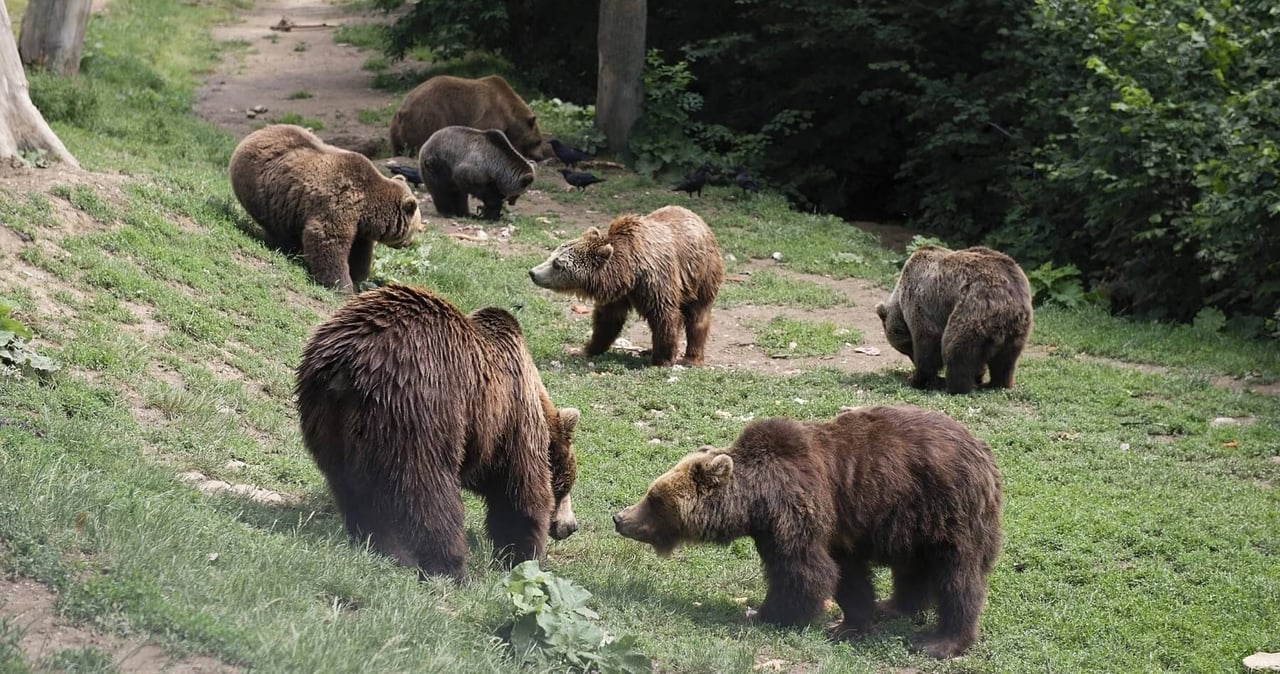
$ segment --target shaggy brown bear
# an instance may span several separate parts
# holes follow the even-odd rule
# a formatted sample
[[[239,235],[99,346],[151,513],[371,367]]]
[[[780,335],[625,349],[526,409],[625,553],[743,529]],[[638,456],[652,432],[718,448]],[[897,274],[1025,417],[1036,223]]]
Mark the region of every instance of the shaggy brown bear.
[[[368,278],[375,242],[398,248],[408,245],[422,225],[417,201],[404,181],[384,177],[365,156],[326,144],[310,132],[295,125],[274,125],[252,132],[239,143],[231,158],[229,169],[232,190],[251,218],[263,228],[268,244],[290,254],[301,254],[314,281],[346,292]]]
[[[569,495],[577,474],[572,438],[579,415],[577,409],[553,407],[528,352],[517,320],[504,310],[489,307],[467,315],[427,290],[392,284],[354,296],[317,331],[305,347],[297,378],[297,401],[304,443],[326,478],[350,535],[424,574],[440,574],[463,580],[466,545],[461,488],[483,496],[487,506],[487,529],[498,557],[512,564],[542,556],[547,535],[560,540],[577,529]]]
[[[442,75],[429,79],[408,93],[391,119],[390,132],[392,150],[398,154],[411,156],[419,152],[421,146],[433,133],[447,126],[464,126],[481,129],[497,129],[503,132],[518,151],[530,159],[541,160],[551,156],[537,123],[536,116],[525,102],[502,77],[496,75],[473,79]]]
[[[706,448],[689,455],[653,482],[642,500],[613,516],[619,534],[649,544],[663,557],[683,543],[708,542],[725,545],[745,535],[752,538],[761,557],[768,588],[757,617],[778,625],[804,625],[818,616],[826,598],[833,595],[844,616],[834,633],[851,637],[867,631],[875,602],[871,565],[888,565],[893,571],[893,595],[882,607],[891,612],[912,613],[937,604],[938,631],[916,644],[938,659],[961,654],[975,641],[989,575],[1001,545],[1001,483],[991,450],[956,422],[940,413],[904,406],[882,406],[846,411],[830,422],[799,422],[781,417],[750,422],[730,448]]]
[[[711,309],[724,275],[724,264],[714,236],[703,220],[687,209],[669,205],[644,216],[630,214],[617,217],[604,234],[593,226],[577,239],[560,245],[545,262],[529,270],[534,283],[544,288],[577,295],[594,300],[593,333],[584,350],[590,357],[605,352],[619,335],[632,308],[647,321],[653,335],[652,364],[669,366],[675,359],[682,324],[687,340],[684,362],[694,365],[703,363],[711,320]]]
[[[436,132],[422,145],[419,157],[420,175],[441,216],[464,217],[469,216],[468,195],[473,195],[482,201],[481,217],[492,220],[500,218],[503,201],[513,204],[534,180],[534,165],[518,153],[501,131],[491,129],[483,131],[461,126],[448,126]]]
[[[939,384],[938,368],[946,367],[945,386],[947,393],[967,393],[982,385],[984,370],[991,369],[989,387],[1012,388],[1016,363],[1032,331],[1033,317],[1030,288],[1026,275],[1011,257],[986,247],[973,247],[956,251],[928,246],[916,250],[909,258],[889,299],[876,307],[890,345],[913,361],[914,371],[908,383],[915,388],[927,388]]]

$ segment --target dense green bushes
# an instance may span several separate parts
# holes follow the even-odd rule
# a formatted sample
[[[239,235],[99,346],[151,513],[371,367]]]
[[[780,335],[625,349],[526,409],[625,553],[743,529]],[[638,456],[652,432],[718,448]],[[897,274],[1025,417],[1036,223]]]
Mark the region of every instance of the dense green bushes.
[[[1280,70],[1280,11],[1268,0],[1096,0],[1088,3],[1002,0],[952,0],[936,3],[821,0],[714,0],[677,4],[650,0],[648,39],[667,61],[650,60],[651,98],[633,147],[641,159],[687,169],[696,163],[747,164],[803,207],[851,216],[899,219],[957,242],[986,242],[1012,253],[1029,268],[1044,262],[1077,266],[1087,284],[1117,312],[1167,319],[1224,316],[1246,332],[1280,334],[1280,192],[1276,182],[1280,119],[1276,88]],[[448,42],[445,56],[475,49],[500,52],[537,88],[563,98],[589,103],[595,79],[595,12],[585,8],[531,9],[518,0],[420,0],[398,30],[401,41],[420,35]],[[683,72],[682,90],[671,90],[672,76]],[[692,144],[678,149],[673,132]]]

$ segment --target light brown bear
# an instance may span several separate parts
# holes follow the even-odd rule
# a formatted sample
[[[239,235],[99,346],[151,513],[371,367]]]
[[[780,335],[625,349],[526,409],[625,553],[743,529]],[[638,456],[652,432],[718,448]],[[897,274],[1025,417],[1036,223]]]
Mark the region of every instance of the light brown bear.
[[[494,129],[482,130],[460,126],[448,126],[437,131],[422,145],[419,157],[420,175],[441,216],[464,217],[469,216],[468,195],[475,195],[482,203],[480,217],[496,221],[500,217],[504,199],[511,205],[534,182],[534,165],[517,152],[502,132]]]
[[[577,474],[572,438],[580,414],[573,408],[556,409],[550,401],[515,318],[503,309],[488,308],[466,315],[430,291],[392,284],[354,296],[315,332],[305,348],[297,375],[297,399],[303,440],[329,484],[350,535],[422,573],[464,578],[466,543],[461,489],[473,490],[487,501],[487,529],[497,557],[512,564],[542,556],[547,535],[563,540],[577,529],[569,495]]]
[[[400,107],[393,115],[390,127],[391,146],[396,154],[415,156],[428,138],[441,128],[457,125],[480,129],[498,129],[506,135],[514,147],[527,158],[541,160],[551,156],[537,123],[536,115],[502,77],[494,75],[476,79],[441,75],[429,79],[407,94]]]
[[[917,389],[939,385],[938,370],[946,366],[945,388],[948,393],[963,394],[983,385],[984,370],[991,369],[989,387],[1012,388],[1016,363],[1032,331],[1033,317],[1030,288],[1026,275],[1011,257],[986,247],[973,247],[956,251],[926,245],[913,253],[908,259],[888,300],[875,306],[890,344],[913,361],[914,371],[908,382]]]
[[[826,599],[834,595],[844,620],[833,628],[835,636],[852,637],[868,632],[875,602],[871,565],[888,565],[893,571],[893,594],[880,608],[891,613],[915,613],[934,603],[938,616],[937,633],[916,639],[915,645],[937,659],[961,654],[975,641],[990,574],[1001,545],[1001,480],[990,448],[949,417],[936,412],[905,406],[880,406],[843,412],[830,422],[800,422],[780,417],[751,421],[729,448],[706,447],[689,455],[652,483],[642,500],[614,515],[617,532],[651,546],[664,557],[681,544],[703,542],[725,545],[741,537],[752,537],[761,559],[768,588],[757,618],[781,626],[805,625],[818,617]]]
[[[604,234],[593,226],[577,239],[560,245],[545,262],[529,270],[533,283],[555,291],[569,293],[594,300],[593,332],[583,351],[590,357],[605,352],[619,335],[632,308],[649,324],[653,341],[651,358],[654,365],[671,365],[675,360],[682,325],[688,341],[683,362],[693,365],[703,364],[711,320],[711,309],[724,275],[723,259],[713,234],[702,219],[688,209],[669,205],[644,216],[632,214],[617,217]]]
[[[265,232],[268,244],[288,254],[300,254],[315,282],[346,292],[368,278],[375,242],[398,248],[409,245],[422,224],[417,200],[403,180],[387,178],[364,156],[326,144],[310,132],[295,125],[273,125],[253,132],[243,139],[232,154],[229,169],[232,190],[249,215]]]

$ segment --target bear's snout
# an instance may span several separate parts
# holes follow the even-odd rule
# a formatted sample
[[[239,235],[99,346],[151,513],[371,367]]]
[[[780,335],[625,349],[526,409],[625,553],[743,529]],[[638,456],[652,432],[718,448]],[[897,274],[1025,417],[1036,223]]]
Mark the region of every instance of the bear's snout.
[[[620,529],[622,521],[622,516],[620,511],[619,513],[615,513],[612,517],[616,530]]]

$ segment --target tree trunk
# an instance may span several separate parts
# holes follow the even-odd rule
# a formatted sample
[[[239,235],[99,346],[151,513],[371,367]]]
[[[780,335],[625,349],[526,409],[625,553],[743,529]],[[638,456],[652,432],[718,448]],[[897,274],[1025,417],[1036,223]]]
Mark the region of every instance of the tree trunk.
[[[91,0],[31,0],[23,17],[19,42],[21,61],[26,67],[45,69],[59,75],[70,76],[77,74],[79,69],[85,33],[91,9]]]
[[[13,36],[11,23],[5,4],[0,1],[0,158],[8,159],[24,152],[44,150],[52,157],[73,166],[79,165],[53,132],[30,100],[27,81]]]
[[[605,133],[608,149],[615,155],[626,153],[632,128],[640,115],[643,102],[642,74],[645,61],[645,38],[647,14],[646,0],[601,0],[598,33],[598,47],[599,61],[595,124]]]

